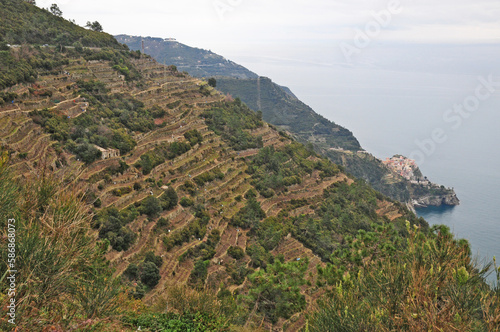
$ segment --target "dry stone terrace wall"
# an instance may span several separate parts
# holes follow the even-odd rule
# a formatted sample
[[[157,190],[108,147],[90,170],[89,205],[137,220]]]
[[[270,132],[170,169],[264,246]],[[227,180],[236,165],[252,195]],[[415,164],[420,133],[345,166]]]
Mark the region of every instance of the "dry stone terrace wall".
[[[101,208],[113,206],[121,210],[131,206],[150,196],[159,197],[164,193],[163,184],[176,189],[179,199],[189,194],[181,189],[184,182],[218,168],[225,176],[196,187],[197,195],[191,198],[197,204],[203,204],[210,215],[209,230],[218,229],[222,238],[215,249],[216,253],[209,267],[207,282],[228,280],[227,265],[233,259],[226,254],[230,246],[246,247],[249,239],[248,231],[230,226],[229,221],[246,203],[244,199],[236,200],[236,196],[243,196],[251,187],[251,176],[246,173],[246,160],[257,154],[259,149],[235,151],[217,135],[209,129],[200,115],[214,103],[224,100],[224,96],[214,91],[205,97],[199,92],[203,82],[190,77],[181,77],[155,62],[148,59],[131,60],[145,77],[141,85],[128,83],[105,61],[74,61],[63,70],[69,74],[57,75],[44,75],[33,85],[21,85],[14,87],[10,91],[25,92],[34,89],[38,91],[50,90],[53,94],[50,98],[28,93],[26,99],[13,103],[0,106],[0,142],[16,152],[11,159],[11,167],[20,176],[29,176],[35,169],[35,164],[45,160],[58,176],[62,177],[68,187],[74,186],[83,192],[89,190],[102,202]],[[92,106],[78,95],[75,83],[78,79],[97,80],[105,83],[113,92],[128,94],[141,101],[148,107],[156,105],[164,109],[167,113],[161,120],[165,125],[146,133],[138,133],[133,136],[138,145],[129,153],[85,165],[67,152],[58,155],[53,149],[50,135],[46,133],[28,117],[26,112],[47,107],[52,111],[71,116],[77,116],[82,105],[91,110]],[[200,239],[193,238],[189,241],[168,251],[163,243],[164,238],[184,230],[194,218],[193,209],[178,206],[170,211],[162,211],[161,216],[169,220],[171,232],[154,230],[157,221],[148,221],[146,216],[140,216],[128,226],[139,235],[136,241],[126,252],[109,251],[107,257],[116,269],[116,274],[122,273],[130,263],[140,262],[146,252],[151,250],[165,259],[160,271],[162,278],[158,286],[148,293],[145,300],[151,301],[162,296],[168,283],[186,283],[194,264],[194,258],[179,263],[179,257],[188,250],[206,241],[209,233]],[[292,199],[318,200],[324,189],[339,181],[353,181],[342,176],[320,179],[317,172],[311,176],[304,178],[301,184],[288,187],[288,192],[268,198],[258,197],[261,206],[271,217],[288,208]],[[187,152],[155,167],[147,176],[133,166],[143,154],[162,144],[185,140],[184,133],[195,129],[202,134],[204,140]],[[315,283],[317,265],[321,260],[294,238],[286,237],[274,251],[284,254],[286,260],[309,257],[308,281]],[[292,142],[267,125],[248,132],[254,136],[261,136],[265,146],[282,147]],[[122,174],[107,175],[107,167],[117,166],[120,160],[126,162],[130,168]],[[308,205],[288,212],[294,215],[315,213]],[[114,189],[133,187],[136,182],[142,187],[122,195],[115,194]],[[390,204],[381,203],[379,213],[393,213]],[[311,305],[317,293],[308,294],[304,287],[303,292]],[[300,327],[303,322],[301,317],[295,324]],[[243,262],[249,266],[249,258],[245,257]],[[23,153],[28,153],[24,159],[18,156]],[[245,284],[231,289],[246,287]],[[64,159],[66,163],[55,164]]]
[[[0,142],[3,148],[11,151],[10,167],[15,173],[15,177],[32,174],[33,170],[33,163],[43,158],[48,161],[54,161],[54,153],[49,149],[51,142],[49,138],[50,135],[44,133],[41,128],[32,122],[24,113],[19,111],[13,112],[8,111],[0,113]],[[49,165],[54,167],[54,162],[50,162]]]

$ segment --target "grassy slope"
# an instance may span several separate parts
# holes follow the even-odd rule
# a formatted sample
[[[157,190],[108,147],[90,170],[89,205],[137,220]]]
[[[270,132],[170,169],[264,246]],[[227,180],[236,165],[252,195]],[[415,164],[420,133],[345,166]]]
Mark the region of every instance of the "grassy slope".
[[[24,1],[16,0],[2,0],[0,3],[0,39],[10,44],[40,44],[72,46],[74,42],[80,42],[83,46],[124,48],[111,35],[87,30],[72,23],[64,19],[53,15],[46,10],[29,4]]]

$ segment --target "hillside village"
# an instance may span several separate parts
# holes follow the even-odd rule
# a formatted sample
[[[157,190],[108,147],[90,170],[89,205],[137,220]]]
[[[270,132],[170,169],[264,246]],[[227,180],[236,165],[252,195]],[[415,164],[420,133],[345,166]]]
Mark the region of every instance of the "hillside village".
[[[405,157],[400,155],[396,155],[391,158],[385,158],[387,159],[381,162],[392,171],[407,180],[414,184],[429,185],[430,183],[427,178],[422,176],[422,174],[419,169],[414,160]]]
[[[420,170],[414,160],[405,157],[400,155],[396,155],[391,158],[387,158],[383,162],[384,165],[393,172],[407,180],[412,184],[427,187],[442,187],[429,181],[427,177],[422,175]]]

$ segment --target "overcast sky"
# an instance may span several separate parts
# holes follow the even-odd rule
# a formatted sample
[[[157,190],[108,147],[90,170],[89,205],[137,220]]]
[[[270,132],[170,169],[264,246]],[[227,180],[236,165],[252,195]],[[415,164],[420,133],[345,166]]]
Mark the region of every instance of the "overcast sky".
[[[39,7],[47,7],[56,2],[67,19],[73,19],[82,26],[88,21],[98,20],[107,32],[114,34],[127,34],[160,37],[173,37],[186,44],[214,50],[219,53],[233,53],[242,45],[263,45],[276,46],[280,44],[321,43],[338,48],[341,40],[353,43],[358,31],[363,31],[368,27],[374,29],[370,41],[388,41],[428,43],[500,43],[500,0],[386,0],[382,1],[364,0],[220,0],[144,0],[140,1],[120,0],[36,0]],[[391,16],[383,15],[383,26],[377,22],[373,15],[382,11]]]

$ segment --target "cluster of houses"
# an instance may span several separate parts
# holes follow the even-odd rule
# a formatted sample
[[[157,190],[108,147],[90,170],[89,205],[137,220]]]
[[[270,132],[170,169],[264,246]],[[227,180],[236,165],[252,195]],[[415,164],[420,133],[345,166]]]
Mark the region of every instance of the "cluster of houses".
[[[386,158],[386,160],[382,162],[393,171],[406,179],[412,181],[410,180],[418,181],[415,175],[414,176],[414,171],[417,167],[415,160],[410,159],[403,156],[395,156],[391,158]]]

